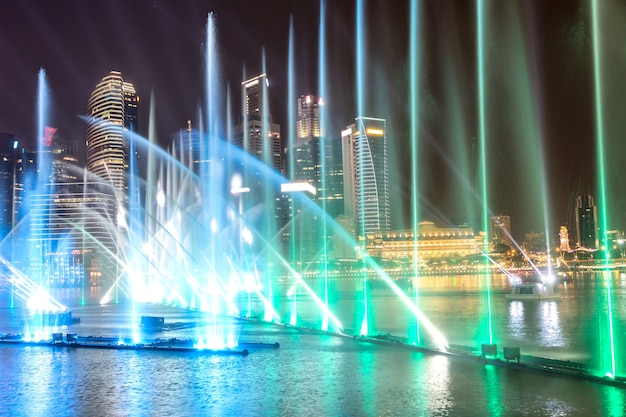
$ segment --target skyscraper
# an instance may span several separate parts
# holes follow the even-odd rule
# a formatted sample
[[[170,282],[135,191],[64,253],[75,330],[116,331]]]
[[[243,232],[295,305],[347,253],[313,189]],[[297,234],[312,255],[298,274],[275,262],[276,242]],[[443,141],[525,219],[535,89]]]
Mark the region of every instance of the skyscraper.
[[[127,188],[128,155],[129,151],[128,140],[125,132],[136,128],[138,104],[139,99],[132,84],[124,81],[120,72],[111,70],[96,86],[88,102],[87,113],[89,117],[87,129],[87,167],[89,172],[98,177],[101,183],[107,187],[112,187],[117,198],[121,201],[126,200]]]
[[[386,120],[377,118],[357,117],[355,123],[342,130],[343,176],[345,214],[354,218],[357,234],[361,236],[374,231],[390,229],[390,209],[386,128]]]
[[[510,216],[501,214],[490,217],[489,225],[490,237],[489,235],[490,244],[495,245],[502,244],[511,247],[513,246],[511,235],[511,223]]]
[[[264,73],[242,82],[242,93],[244,109],[243,114],[251,118],[260,118],[266,110],[269,112],[268,103],[269,81],[266,74]]]
[[[269,107],[269,83],[267,75],[264,73],[242,82],[242,91],[243,113],[241,121],[235,128],[234,144],[278,171],[282,171],[282,151],[280,131],[280,125],[273,123]]]
[[[598,225],[597,216],[597,208],[594,203],[593,197],[589,195],[585,196],[577,196],[576,215],[576,225],[578,238],[577,245],[579,247],[584,247],[588,249],[597,249],[599,246]]]
[[[98,238],[102,247],[98,249],[99,253],[95,253],[93,259],[85,262],[88,268],[95,264],[104,281],[114,279],[117,274],[115,257],[124,247],[123,234],[116,232],[127,225],[126,213],[128,213],[128,180],[130,149],[128,132],[136,130],[139,99],[132,84],[124,81],[120,72],[112,71],[97,84],[88,101],[87,112],[89,117],[87,129],[87,165],[88,175],[86,188],[97,197],[83,201],[84,206],[94,201],[102,209],[98,214],[96,223],[88,226],[94,230],[108,230],[108,235]]]
[[[319,216],[319,210],[314,210],[306,204],[298,204],[298,198],[289,199],[290,208],[287,212],[294,217],[295,227],[306,232],[296,233],[295,245],[302,244],[299,249],[301,257],[304,261],[311,260],[320,255],[328,255],[320,252],[324,240],[329,243],[324,247],[329,248],[332,237],[332,222],[326,220],[335,218],[343,213],[343,175],[341,155],[341,140],[337,137],[330,138],[325,136],[321,115],[323,103],[322,99],[313,95],[301,95],[297,101],[297,113],[296,136],[289,141],[290,146],[287,150],[288,177],[291,182],[311,184],[315,190],[315,195],[303,194],[317,203],[325,212],[325,217]],[[291,233],[291,229],[283,228],[284,233]]]
[[[13,216],[14,209],[13,205],[14,201],[15,161],[16,150],[15,147],[16,139],[14,135],[0,132],[0,242],[8,234],[13,226],[14,219]]]
[[[297,139],[295,143],[296,146],[306,143],[315,138],[319,138],[324,136],[324,129],[321,122],[321,117],[320,113],[323,103],[322,99],[313,95],[304,95],[298,98],[297,107]]]

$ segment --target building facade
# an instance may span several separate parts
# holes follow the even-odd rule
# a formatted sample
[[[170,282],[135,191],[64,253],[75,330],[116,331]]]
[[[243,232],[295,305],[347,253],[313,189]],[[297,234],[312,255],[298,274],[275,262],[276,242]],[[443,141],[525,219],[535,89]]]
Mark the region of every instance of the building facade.
[[[436,260],[448,260],[452,259],[459,260],[480,255],[485,249],[482,236],[476,237],[470,227],[458,228],[438,228],[433,222],[425,221],[419,223],[417,236],[410,230],[377,231],[366,234],[366,250],[368,255],[384,262],[395,262],[402,265],[413,265],[416,252],[418,257],[418,264],[423,265]]]
[[[89,118],[87,126],[87,168],[91,175],[96,177],[98,182],[103,186],[103,190],[108,189],[120,201],[125,201],[128,189],[129,143],[128,131],[136,129],[139,98],[132,84],[124,81],[120,72],[112,71],[97,84],[88,101],[87,112]]]
[[[109,281],[115,279],[118,273],[116,260],[126,243],[122,229],[128,226],[129,200],[129,167],[131,155],[130,133],[137,130],[139,99],[133,84],[125,81],[119,71],[111,71],[95,87],[88,101],[87,110],[88,119],[86,141],[87,161],[86,189],[95,196],[89,201],[96,201],[105,210],[98,214],[98,224],[96,228],[105,227],[110,233],[100,243],[99,248],[92,258],[86,265],[91,271],[90,282]],[[99,234],[91,233],[93,240]],[[137,194],[138,190],[133,190],[133,195]],[[133,158],[137,157],[133,149]],[[86,199],[83,204],[89,204]]]
[[[577,241],[577,247],[583,247],[589,249],[599,249],[599,244],[597,210],[592,195],[577,196],[576,215],[576,224],[578,240]]]
[[[315,138],[319,138],[325,136],[324,128],[322,125],[322,113],[323,99],[312,95],[302,95],[297,102],[297,116],[296,129],[297,139],[295,142],[295,146],[304,144]]]
[[[386,128],[386,123],[385,119],[357,117],[354,123],[343,130],[341,135],[342,145],[344,201],[345,215],[353,217],[356,223],[355,229],[360,237],[373,232],[390,229],[390,205],[388,159]]]
[[[505,245],[513,248],[513,242],[511,236],[511,223],[510,216],[501,214],[490,217],[489,231],[490,243],[492,246],[501,245]]]

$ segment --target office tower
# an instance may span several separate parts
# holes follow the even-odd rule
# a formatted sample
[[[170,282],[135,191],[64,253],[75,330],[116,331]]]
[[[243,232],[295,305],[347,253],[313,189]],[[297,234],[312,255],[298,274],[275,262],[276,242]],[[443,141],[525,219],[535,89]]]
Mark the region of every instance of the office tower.
[[[115,210],[114,201],[110,195],[90,188],[93,184],[81,182],[56,183],[49,189],[49,193],[33,193],[30,203],[30,240],[36,243],[39,250],[30,256],[29,263],[33,274],[41,276],[46,285],[54,287],[74,287],[87,283],[91,286],[100,285],[103,278],[114,276],[117,272],[109,251],[115,250],[117,243],[117,232],[106,219],[109,213]]]
[[[14,218],[13,217],[14,209],[13,205],[14,201],[14,190],[16,155],[16,151],[17,143],[14,135],[0,132],[0,242],[4,239],[13,227]]]
[[[332,219],[344,214],[344,180],[342,160],[342,142],[340,138],[336,137],[329,138],[315,138],[308,142],[308,147],[311,163],[312,184],[316,189],[316,200],[319,206],[324,208],[327,215]]]
[[[125,233],[121,233],[121,229],[126,228],[128,223],[128,176],[131,150],[129,145],[130,137],[129,132],[136,130],[139,99],[133,85],[124,81],[120,72],[112,71],[97,84],[88,101],[87,112],[89,118],[87,128],[87,168],[88,172],[86,190],[98,194],[94,200],[105,210],[97,213],[96,225],[89,226],[94,228],[108,230],[109,234],[103,240],[100,247],[86,266],[95,265],[96,273],[92,270],[90,274],[99,276],[98,280],[110,281],[118,275],[116,257],[125,250]],[[135,198],[139,190],[133,190],[133,202],[136,203]]]
[[[82,169],[78,170],[78,142],[61,138],[57,135],[49,146],[41,147],[40,152],[44,154],[49,163],[48,181],[52,184],[65,183],[72,183],[77,182],[79,177],[82,176]]]
[[[242,82],[242,91],[243,113],[241,121],[234,129],[234,144],[279,172],[282,170],[282,152],[280,132],[280,125],[273,123],[269,107],[269,82],[265,73]]]
[[[576,214],[576,225],[578,238],[577,247],[583,247],[589,249],[598,249],[599,247],[597,208],[591,195],[577,197]]]
[[[321,121],[321,106],[323,106],[323,100],[313,95],[302,95],[297,102],[297,123],[296,121],[297,138],[294,145],[297,146],[306,143],[315,138],[319,138],[325,136],[323,127]]]
[[[323,135],[325,130],[321,125],[321,119],[320,114],[323,103],[322,99],[312,95],[302,96],[298,100],[297,138],[287,152],[291,153],[290,162],[294,166],[289,170],[290,182],[307,182],[314,186],[316,190],[315,199],[320,207],[324,207],[328,216],[334,218],[344,213],[343,200],[343,173],[341,139],[336,137],[330,138]]]
[[[342,131],[344,206],[346,215],[354,218],[356,233],[361,236],[374,231],[390,229],[390,211],[386,125],[385,119],[362,117],[357,117],[354,123]]]
[[[127,187],[127,179],[129,148],[127,130],[136,129],[138,104],[139,99],[132,84],[123,81],[121,72],[112,71],[95,86],[88,103],[87,112],[89,119],[87,129],[87,167],[89,172],[97,177],[104,190],[108,187],[120,202],[126,201]]]
[[[510,216],[501,214],[499,215],[490,217],[490,223],[489,227],[490,233],[490,244],[495,246],[496,245],[505,245],[510,247],[514,246],[511,237],[511,225]]]
[[[310,195],[304,192],[301,196],[312,199],[325,213],[324,217],[319,215],[320,211],[313,209],[305,204],[298,204],[296,196],[289,196],[289,213],[296,218],[296,245],[301,244],[298,249],[302,259],[311,259],[322,254],[321,248],[330,246],[333,234],[331,220],[343,213],[343,174],[341,154],[341,139],[337,137],[331,138],[325,137],[321,114],[323,107],[323,100],[313,95],[301,95],[297,101],[297,114],[296,137],[290,140],[291,145],[287,150],[286,161],[289,165],[286,170],[289,180],[294,183],[307,183],[313,186],[316,194]],[[290,233],[294,228],[283,228],[283,234]],[[328,242],[324,247],[322,244],[324,239]],[[325,225],[321,220],[326,220]]]
[[[243,114],[251,118],[261,118],[265,111],[269,116],[269,99],[268,95],[269,91],[269,81],[266,74],[264,73],[242,82],[242,94],[244,109]]]

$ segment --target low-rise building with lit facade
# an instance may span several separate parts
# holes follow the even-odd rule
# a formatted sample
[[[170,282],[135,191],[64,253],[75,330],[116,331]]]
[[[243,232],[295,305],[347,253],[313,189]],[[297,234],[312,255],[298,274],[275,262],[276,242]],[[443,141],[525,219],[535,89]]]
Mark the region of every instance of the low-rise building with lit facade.
[[[366,235],[366,249],[369,256],[383,262],[395,262],[401,264],[412,265],[415,252],[417,252],[419,264],[425,264],[431,261],[442,259],[460,259],[480,255],[486,248],[484,235],[475,236],[470,227],[452,228],[438,228],[433,222],[425,221],[419,224],[417,237],[412,229],[381,231],[371,232]],[[417,241],[417,250],[414,248]]]

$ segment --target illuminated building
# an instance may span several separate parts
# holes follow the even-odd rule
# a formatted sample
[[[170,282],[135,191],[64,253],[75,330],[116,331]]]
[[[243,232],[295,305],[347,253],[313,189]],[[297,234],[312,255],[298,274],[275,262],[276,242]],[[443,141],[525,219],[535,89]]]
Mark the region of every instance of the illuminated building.
[[[87,129],[87,168],[90,173],[98,177],[105,190],[112,187],[116,198],[120,201],[125,202],[128,186],[127,181],[129,145],[126,131],[136,129],[138,104],[139,99],[132,84],[124,81],[120,72],[112,71],[97,84],[88,101],[87,113],[89,117]]]
[[[234,144],[280,172],[282,165],[282,156],[280,130],[280,125],[273,123],[269,109],[269,82],[265,73],[242,82],[242,91],[243,113],[241,123],[235,126]]]
[[[501,244],[506,246],[513,247],[511,236],[511,225],[510,216],[501,214],[499,215],[490,217],[490,223],[489,227],[490,233],[490,245],[496,245]]]
[[[412,266],[414,254],[418,254],[418,262],[421,264],[440,259],[458,259],[470,257],[481,254],[480,249],[484,250],[482,236],[475,236],[470,227],[456,228],[438,228],[431,222],[425,221],[419,223],[417,238],[412,230],[395,230],[370,232],[366,234],[366,250],[368,255],[383,261],[393,261]],[[415,240],[417,240],[417,252],[415,249]]]
[[[89,285],[99,285],[103,276],[115,276],[114,263],[107,252],[115,249],[117,242],[117,231],[111,227],[107,214],[115,210],[114,203],[109,194],[89,188],[94,184],[73,182],[75,183],[57,183],[49,194],[34,193],[31,202],[30,226],[31,230],[30,239],[38,244],[40,249],[30,261],[32,274],[40,272],[43,280],[50,286],[78,286],[83,284],[86,272],[90,275]]]
[[[128,209],[128,177],[130,148],[129,144],[130,138],[129,132],[136,131],[139,100],[133,85],[124,81],[120,72],[111,70],[95,87],[89,99],[87,107],[88,120],[87,127],[87,165],[88,175],[86,179],[88,191],[97,193],[100,206],[106,210],[99,221],[108,223],[108,228],[119,229],[113,236],[126,236],[120,231],[127,225],[126,216]],[[116,265],[114,258],[122,250],[123,242],[115,240],[104,240],[99,256],[95,262],[101,264],[104,271],[108,270],[108,265]],[[113,271],[106,279],[116,278],[117,271]],[[133,195],[137,194],[138,190],[133,190]]]
[[[0,133],[0,241],[2,241],[12,228],[14,223],[13,214],[14,190],[14,183],[16,156],[16,139],[14,135],[6,133]]]
[[[390,229],[390,211],[387,144],[386,131],[386,121],[382,119],[358,117],[354,123],[342,131],[343,177],[345,215],[355,218],[357,234],[361,236],[377,231]]]
[[[295,143],[296,146],[306,143],[315,138],[319,138],[325,136],[323,128],[321,124],[321,117],[320,112],[323,105],[323,100],[313,95],[302,95],[297,102],[297,124],[296,128],[297,132],[297,139]]]
[[[577,247],[583,247],[589,249],[598,249],[599,247],[598,227],[597,214],[597,208],[591,195],[577,197],[576,214],[576,224],[578,240],[577,243]]]

